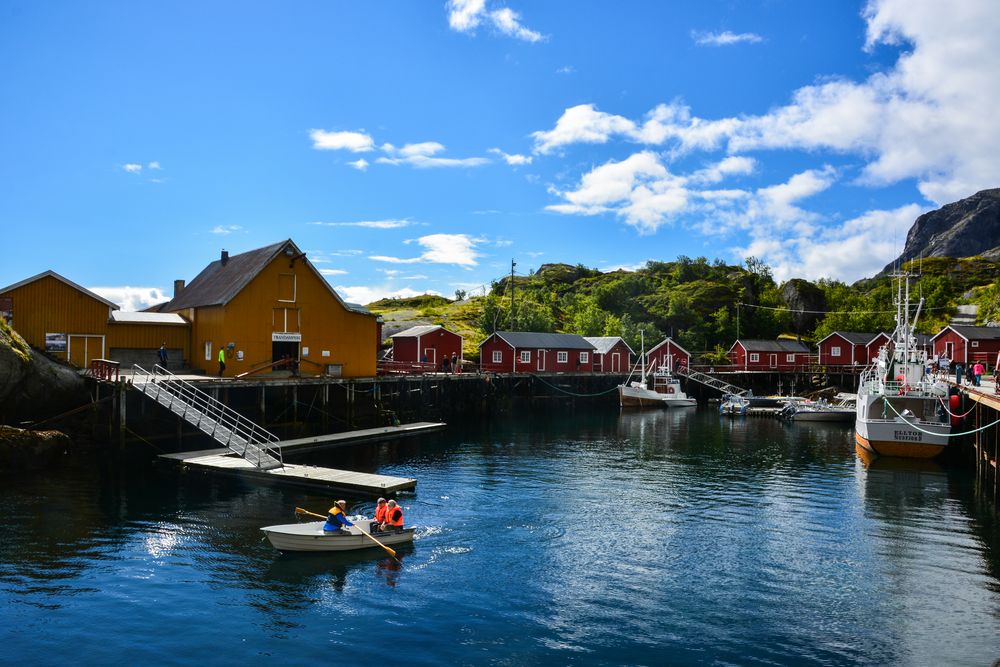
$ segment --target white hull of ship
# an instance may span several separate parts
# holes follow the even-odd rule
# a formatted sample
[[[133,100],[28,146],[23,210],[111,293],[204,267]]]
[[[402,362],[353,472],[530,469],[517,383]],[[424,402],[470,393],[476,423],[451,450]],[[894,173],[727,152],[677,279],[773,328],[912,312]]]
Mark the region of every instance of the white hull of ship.
[[[897,415],[893,418],[872,418],[870,411],[861,406],[863,400],[869,409],[878,399],[877,397],[859,397],[859,405],[855,426],[856,444],[880,456],[907,458],[933,458],[942,453],[948,444],[951,427],[949,423],[936,421],[928,421],[915,416],[907,417]],[[889,399],[891,407],[897,405],[893,400]],[[902,413],[903,409],[899,407],[895,412]],[[889,413],[895,414],[890,406]]]
[[[651,408],[656,407],[692,407],[697,405],[696,400],[692,398],[678,396],[677,394],[666,394],[657,392],[647,388],[624,385],[618,387],[621,407]]]

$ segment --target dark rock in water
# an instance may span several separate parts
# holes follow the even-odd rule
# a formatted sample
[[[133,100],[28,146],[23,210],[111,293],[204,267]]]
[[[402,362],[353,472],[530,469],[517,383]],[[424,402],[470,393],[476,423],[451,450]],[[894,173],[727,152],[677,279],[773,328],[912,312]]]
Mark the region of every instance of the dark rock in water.
[[[0,473],[40,469],[46,467],[69,450],[73,443],[68,436],[58,431],[31,431],[0,425]]]
[[[890,272],[896,264],[922,257],[970,257],[980,255],[991,257],[1000,254],[1000,188],[981,191],[969,197],[919,216],[909,231],[902,255],[895,261],[883,269],[882,274]]]
[[[822,317],[827,305],[825,295],[822,290],[812,283],[801,279],[792,279],[782,285],[780,292],[782,299],[791,311],[792,322],[797,333],[802,333],[813,330],[818,322]],[[798,311],[812,311],[810,312],[796,312]]]
[[[42,354],[30,349],[16,333],[4,325],[0,329],[0,423],[17,423],[22,421],[51,417],[84,404],[90,400],[84,380],[73,367],[52,360]]]

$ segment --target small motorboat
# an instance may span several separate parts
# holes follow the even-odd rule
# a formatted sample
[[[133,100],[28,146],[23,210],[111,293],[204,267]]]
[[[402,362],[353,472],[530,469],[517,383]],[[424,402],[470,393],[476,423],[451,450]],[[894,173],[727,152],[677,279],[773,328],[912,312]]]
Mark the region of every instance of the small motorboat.
[[[849,422],[855,418],[855,408],[852,406],[832,404],[825,400],[793,403],[788,404],[780,411],[779,416],[790,421],[813,421],[836,422]]]
[[[353,526],[346,530],[335,532],[323,531],[325,521],[317,521],[269,526],[260,529],[276,549],[283,552],[306,552],[311,551],[322,552],[345,551],[380,547],[369,535],[370,519],[362,517],[352,517]],[[375,538],[384,545],[389,546],[412,542],[415,528],[405,527],[397,530],[375,533]]]

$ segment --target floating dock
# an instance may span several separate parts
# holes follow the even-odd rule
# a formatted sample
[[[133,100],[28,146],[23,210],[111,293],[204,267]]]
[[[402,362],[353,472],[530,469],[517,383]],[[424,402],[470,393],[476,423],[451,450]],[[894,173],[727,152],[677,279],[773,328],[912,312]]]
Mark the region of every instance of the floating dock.
[[[273,446],[280,450],[282,454],[299,453],[339,446],[344,446],[367,442],[375,442],[425,434],[445,429],[446,424],[442,422],[415,422],[398,426],[393,426],[364,429],[332,434],[280,441]]]
[[[319,488],[372,497],[383,496],[414,489],[416,485],[415,479],[340,470],[322,467],[286,463],[281,469],[261,470],[248,461],[231,453],[227,448],[159,455],[160,459],[171,461],[182,467],[238,477],[245,479],[314,489]]]
[[[337,490],[358,495],[377,497],[414,489],[416,485],[415,479],[348,471],[316,466],[286,463],[280,468],[261,470],[252,463],[234,454],[227,448],[219,448],[160,455],[159,458],[187,468],[240,477],[245,479],[315,489]],[[375,442],[430,433],[443,429],[447,425],[440,422],[416,422],[403,425],[373,428],[281,441],[271,446],[285,455],[354,444]]]

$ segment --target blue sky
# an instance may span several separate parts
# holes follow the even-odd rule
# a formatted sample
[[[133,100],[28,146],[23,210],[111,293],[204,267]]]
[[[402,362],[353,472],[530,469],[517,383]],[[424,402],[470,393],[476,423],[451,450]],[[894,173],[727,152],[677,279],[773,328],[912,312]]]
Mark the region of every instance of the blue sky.
[[[292,237],[346,299],[364,303],[389,295],[477,293],[516,264],[520,274],[549,262],[579,263],[604,270],[689,255],[737,263],[750,254],[768,261],[778,279],[831,277],[849,281],[874,274],[900,252],[912,220],[925,211],[1000,183],[1000,82],[1000,13],[987,1],[757,2],[636,2],[451,0],[447,2],[7,2],[0,5],[0,178],[4,254],[0,286],[52,269],[132,310],[169,297],[176,277],[190,280],[224,248],[234,254]]]

